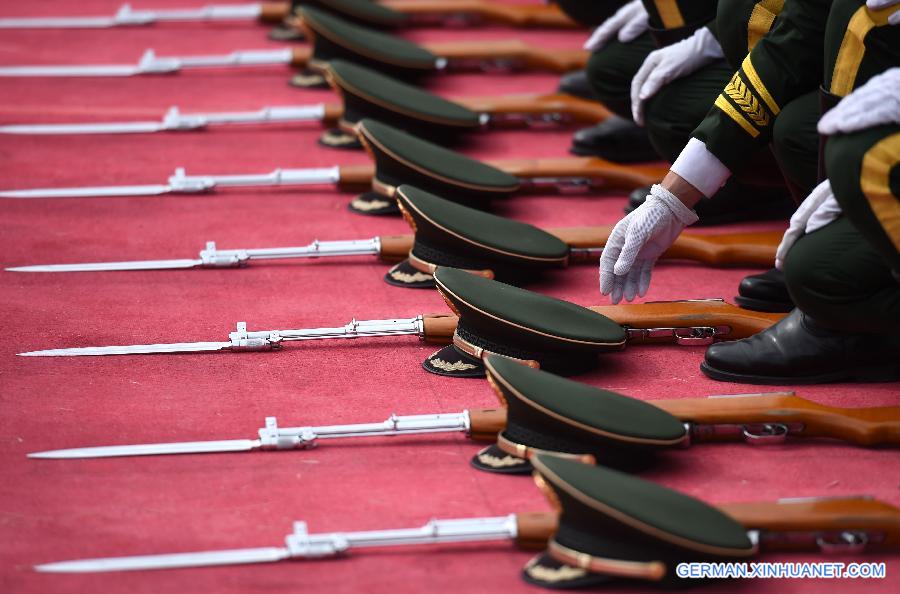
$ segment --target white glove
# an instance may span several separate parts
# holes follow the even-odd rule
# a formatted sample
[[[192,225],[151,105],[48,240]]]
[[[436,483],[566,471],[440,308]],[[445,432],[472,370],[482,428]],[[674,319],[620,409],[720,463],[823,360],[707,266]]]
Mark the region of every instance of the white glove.
[[[627,43],[634,40],[648,29],[648,15],[641,0],[633,0],[624,5],[614,14],[597,27],[583,46],[584,50],[595,51],[601,49],[616,35],[620,42]]]
[[[879,125],[900,123],[900,67],[894,67],[874,77],[842,99],[838,104],[821,118],[818,124],[818,130],[821,134],[830,135],[841,133],[849,133]]]
[[[818,185],[800,205],[790,219],[790,224],[779,245],[776,252],[775,266],[779,271],[783,269],[784,262],[790,249],[800,237],[823,227],[838,217],[842,211],[833,194],[830,182],[826,180]]]
[[[872,10],[880,10],[900,3],[900,0],[867,0],[866,7]],[[900,6],[888,18],[888,25],[896,25],[900,24]]]
[[[644,203],[627,215],[614,227],[603,250],[600,262],[600,290],[603,295],[611,295],[611,301],[616,305],[623,297],[629,302],[637,296],[644,296],[648,290],[653,266],[658,258],[669,248],[683,229],[698,220],[696,213],[683,204],[675,195],[659,185],[654,185]]]
[[[724,57],[723,49],[707,27],[701,27],[692,36],[671,45],[654,51],[649,54],[632,80],[631,89],[631,102],[634,121],[639,125],[643,125],[643,109],[645,101],[657,93],[662,86],[671,81],[688,75],[716,60]]]

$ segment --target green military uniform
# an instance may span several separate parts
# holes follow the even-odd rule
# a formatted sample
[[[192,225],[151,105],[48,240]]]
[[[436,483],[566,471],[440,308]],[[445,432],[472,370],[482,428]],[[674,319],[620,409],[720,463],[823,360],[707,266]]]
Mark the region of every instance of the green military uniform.
[[[698,28],[712,21],[715,17],[717,0],[705,0],[694,2],[683,0],[644,0],[643,4],[648,14],[649,31],[628,43],[622,43],[615,39],[599,50],[593,53],[587,65],[588,79],[599,100],[612,111],[624,118],[631,120],[630,90],[632,79],[651,51],[689,36]]]
[[[740,66],[715,99],[715,105],[693,134],[733,172],[744,168],[748,154],[752,154],[771,141],[781,169],[798,190],[796,197],[802,200],[817,182],[818,138],[814,128],[819,116],[818,89],[823,80],[829,85],[831,74],[826,77],[823,47],[836,56],[854,15],[865,3],[851,0],[791,0],[775,18],[770,32],[753,43],[760,27],[754,28],[752,13],[748,25],[719,36],[728,57],[732,62],[746,41],[753,49],[741,61]],[[896,43],[890,50],[891,33],[881,25],[874,24],[865,44],[884,44],[884,51],[860,53],[860,75],[855,82],[860,85],[874,73],[882,72],[891,59],[886,57],[898,51]],[[841,88],[837,95],[845,95],[856,86],[841,78],[837,83]],[[723,31],[726,18],[720,10],[719,27]],[[747,34],[735,41],[736,34],[746,30]]]
[[[619,162],[657,160],[658,154],[648,140],[647,132],[632,123],[630,92],[632,80],[649,53],[685,37],[714,18],[716,0],[689,2],[685,0],[642,0],[648,15],[649,31],[624,44],[615,37],[602,48],[593,53],[586,68],[585,75],[592,90],[591,97],[603,103],[618,117],[610,118],[594,127],[578,131],[573,140],[572,152],[581,155],[595,155]]]
[[[685,77],[677,79],[662,88],[647,103],[645,111],[646,125],[656,148],[664,158],[674,161],[719,94],[750,49],[767,33],[780,9],[780,5],[773,5],[769,2],[745,0],[720,0],[715,18],[708,25],[710,30],[719,41],[726,59],[716,61]],[[769,15],[765,18],[760,18],[760,14]]]
[[[615,13],[625,2],[621,0],[606,0],[602,1],[594,0],[556,0],[555,2],[566,15],[573,20],[582,25],[590,27],[597,26]]]
[[[799,308],[819,322],[831,328],[848,332],[900,333],[900,202],[900,125],[884,125],[828,139],[825,150],[825,167],[836,198],[843,210],[842,218],[798,241],[790,252],[785,271],[789,289]],[[845,96],[874,76],[890,68],[900,66],[900,26],[889,26],[886,19],[896,7],[872,12],[860,1],[839,0],[835,2],[828,20],[825,51],[826,69],[823,88],[836,97]]]
[[[900,378],[896,362],[900,352],[900,164],[900,125],[888,124],[830,138],[825,144],[824,165],[834,194],[844,213],[834,221],[796,241],[787,256],[784,268],[787,289],[798,307],[783,321],[752,338],[711,347],[701,368],[713,378],[754,383],[814,383],[830,381],[886,381]],[[887,18],[897,7],[874,11],[867,8],[863,0],[835,0],[832,4],[824,33],[823,90],[839,99],[881,72],[900,65],[900,27],[888,25]],[[750,135],[748,125],[761,137],[765,133],[748,108],[769,82],[760,72],[749,96],[741,102],[718,102],[717,107]],[[746,86],[754,77],[755,62],[735,75]],[[778,103],[757,100],[756,119],[762,119],[763,110]]]
[[[676,79],[661,88],[645,105],[645,124],[651,143],[658,154],[666,160],[674,161],[687,143],[696,127],[704,118],[719,94],[751,47],[757,43],[770,29],[782,5],[769,1],[721,0],[717,5],[716,18],[706,25],[723,47],[725,59],[715,61],[684,77]],[[720,189],[715,202],[697,205],[702,221],[710,223],[761,217],[784,216],[786,211],[780,175],[758,175],[759,170],[772,171],[775,165],[770,155],[763,153],[754,158],[753,167],[757,174],[744,175],[740,172]],[[630,205],[636,207],[644,197],[640,197]]]
[[[715,99],[713,107],[692,135],[705,143],[707,148],[732,171],[744,170],[748,155],[754,154],[771,142],[783,107],[804,95],[803,104],[808,106],[809,94],[816,92],[823,78],[825,25],[831,0],[790,0],[774,20],[771,31],[759,39]],[[818,147],[813,125],[818,118],[817,109],[811,114],[806,110],[791,110],[787,114],[798,117],[814,132],[801,135],[800,142],[813,140],[806,153],[813,157],[806,161],[814,165]],[[796,119],[789,119],[787,129],[797,129]],[[808,193],[810,186],[802,189],[798,198]],[[797,140],[797,136],[786,134],[778,136]],[[735,52],[741,49],[740,44],[732,43]],[[815,183],[815,173],[808,182]],[[753,38],[747,34],[749,44]],[[795,149],[802,150],[802,144]]]

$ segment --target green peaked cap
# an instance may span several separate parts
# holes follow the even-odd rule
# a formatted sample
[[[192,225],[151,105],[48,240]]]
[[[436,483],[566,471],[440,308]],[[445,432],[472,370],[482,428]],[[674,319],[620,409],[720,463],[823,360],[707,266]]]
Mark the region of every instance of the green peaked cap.
[[[311,7],[331,13],[351,22],[373,28],[392,28],[402,26],[408,19],[407,15],[370,0],[292,0],[292,12],[296,13],[298,9]]]
[[[364,119],[357,124],[358,135],[375,160],[377,182],[395,188],[403,184],[410,184],[454,201],[486,206],[490,198],[509,196],[519,188],[519,180],[503,171],[427,141],[376,120]]]
[[[376,69],[388,74],[406,79],[414,78],[436,71],[444,61],[426,49],[406,40],[384,33],[351,23],[329,13],[312,7],[305,7],[298,10],[298,15],[302,18],[303,22],[314,34],[313,49],[313,60],[322,63],[326,63],[334,59],[343,59]]]
[[[329,63],[327,73],[328,80],[340,90],[344,103],[343,122],[353,124],[364,118],[373,118],[424,138],[437,139],[449,142],[461,134],[479,129],[480,124],[479,115],[465,107],[447,100],[369,68],[343,60],[336,59]]]
[[[547,549],[553,557],[560,546],[568,551],[605,560],[651,564],[656,573],[647,579],[673,579],[675,564],[688,561],[723,560],[750,556],[757,551],[742,524],[717,509],[697,499],[648,481],[613,470],[545,454],[538,454],[531,461],[541,479],[539,483],[552,501],[557,502],[561,510],[559,529]],[[614,564],[609,570],[615,575]]]
[[[597,354],[623,349],[625,342],[625,332],[620,325],[602,315],[581,306],[542,295],[456,269],[440,267],[434,273],[435,284],[446,301],[460,316],[452,349],[473,348],[518,358],[538,361],[543,368],[566,373],[580,372],[597,365]],[[460,346],[461,342],[470,346]]]
[[[607,440],[637,447],[666,447],[679,444],[687,434],[684,424],[675,416],[649,403],[558,376],[543,370],[531,368],[504,357],[491,355],[486,358],[486,366],[495,386],[500,390],[509,407],[508,425],[513,417],[521,417],[526,428],[540,432],[542,423],[550,421],[559,423],[567,439],[578,433],[582,439],[597,440],[601,449]],[[574,450],[570,453],[586,453]]]
[[[396,198],[409,223],[415,230],[415,241],[412,251],[412,256],[427,264],[450,266],[473,270],[489,269],[502,277],[505,271],[512,269],[532,270],[564,266],[568,261],[569,246],[557,237],[531,225],[494,215],[450,201],[410,185],[403,185],[397,188]]]
[[[688,431],[679,419],[652,404],[557,376],[546,371],[529,367],[502,356],[488,355],[483,362],[488,378],[498,397],[507,406],[507,423],[496,443],[481,450],[472,458],[471,465],[482,471],[505,474],[520,474],[532,470],[527,459],[535,453],[548,452],[577,457],[589,456],[600,464],[630,471],[642,470],[657,461],[656,451],[683,445]]]

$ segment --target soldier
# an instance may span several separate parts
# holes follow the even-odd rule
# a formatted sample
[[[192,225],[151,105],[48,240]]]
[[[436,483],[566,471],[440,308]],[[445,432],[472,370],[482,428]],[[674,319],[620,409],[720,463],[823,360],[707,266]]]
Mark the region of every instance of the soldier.
[[[589,96],[601,102],[617,115],[594,127],[578,131],[573,140],[572,153],[582,155],[595,155],[619,162],[633,162],[659,159],[649,142],[646,132],[632,123],[628,93],[632,79],[649,53],[655,49],[669,44],[688,35],[714,18],[716,0],[686,3],[673,0],[632,0],[623,6],[596,29],[584,47],[593,52],[586,71],[566,76],[560,87],[562,91]]]
[[[831,178],[817,186],[796,212],[778,250],[777,268],[784,271],[788,287],[797,307],[787,318],[754,337],[710,347],[700,368],[713,379],[751,383],[814,383],[845,380],[880,381],[900,379],[900,185],[900,66],[873,78],[844,99],[821,119],[819,131],[830,136],[825,148],[825,162]]]
[[[833,95],[845,95],[879,72],[900,63],[900,29],[889,25],[899,22],[897,0],[868,0],[868,7],[860,0],[835,0],[830,7],[827,27],[817,24],[815,10],[824,8],[812,0],[793,0],[788,3],[771,33],[760,40],[743,62],[660,185],[654,186],[645,203],[615,226],[601,261],[601,292],[612,295],[613,302],[646,294],[654,260],[697,215],[690,208],[704,197],[711,197],[745,158],[772,137],[772,126],[783,106],[806,93],[809,78],[825,71],[825,85]],[[789,366],[781,369],[785,376],[764,368],[760,375],[733,373],[743,381],[798,383],[802,381],[830,381],[859,378],[860,355],[873,362],[875,377],[885,370],[876,362],[883,361],[883,349],[896,358],[897,346],[893,338],[876,339],[871,335],[858,343],[854,357],[819,357],[820,363],[829,367],[829,373],[817,374],[815,366]],[[705,369],[718,369],[720,378],[729,372],[728,366],[737,346],[711,350]],[[758,342],[741,342],[754,350],[786,327],[798,328],[797,319],[811,319],[798,310]],[[825,31],[826,62],[804,48],[803,36],[814,38],[818,30]],[[844,325],[830,318],[815,320],[816,329],[829,328],[846,332]],[[805,286],[816,285],[808,280],[804,283],[794,282],[792,296],[797,297]],[[896,331],[897,312],[895,300],[892,320],[885,326]],[[814,292],[805,292],[803,306],[808,309]],[[845,335],[839,334],[841,347],[850,348]],[[885,89],[885,96],[897,95],[897,87]],[[873,332],[872,325],[858,328],[863,332]],[[849,215],[836,225],[848,226]],[[856,288],[859,292],[872,285],[859,284]],[[806,336],[820,337],[825,345],[825,333]],[[729,353],[728,361],[721,361],[721,353]],[[816,269],[807,269],[806,274],[818,275]],[[797,351],[795,357],[811,354]],[[822,308],[814,310],[821,316]]]
[[[629,3],[597,29],[585,47],[594,50],[587,68],[587,75],[597,98],[620,117],[610,118],[597,126],[576,132],[571,152],[599,156],[620,162],[662,158],[672,160],[705,114],[707,108],[733,71],[724,60],[715,35],[716,0],[689,3],[672,1],[638,2]],[[780,178],[776,174],[774,187],[759,188],[758,182],[745,191],[743,184],[732,182],[724,189],[719,200],[702,204],[697,210],[702,223],[711,224],[757,218],[786,218],[793,209]],[[710,64],[704,70],[670,93],[664,108],[655,110],[647,132],[633,124],[629,94],[636,76],[649,72],[648,56],[665,57],[665,68],[689,72]],[[631,208],[638,206],[647,193],[648,188],[634,193],[630,204]],[[658,87],[667,80],[655,78],[644,83]],[[751,10],[747,9],[741,19],[749,20]],[[704,84],[696,91],[698,76]],[[751,194],[754,200],[742,199]]]

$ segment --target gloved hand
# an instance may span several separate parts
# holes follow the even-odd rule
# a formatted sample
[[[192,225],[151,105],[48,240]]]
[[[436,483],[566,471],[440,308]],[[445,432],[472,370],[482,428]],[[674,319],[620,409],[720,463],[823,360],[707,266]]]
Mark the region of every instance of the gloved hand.
[[[900,4],[900,0],[867,0],[866,7],[872,10],[880,10],[895,5]],[[895,9],[888,18],[888,24],[893,25],[900,25],[900,6]]]
[[[648,29],[648,14],[641,0],[633,0],[624,5],[614,14],[597,27],[582,48],[591,51],[602,49],[615,35],[620,42],[627,43],[634,40]]]
[[[631,102],[634,121],[643,126],[643,110],[645,101],[656,94],[662,86],[671,81],[690,74],[716,60],[724,57],[723,49],[707,27],[701,27],[692,36],[671,45],[654,51],[649,54],[632,80],[631,91]]]
[[[603,250],[600,262],[600,290],[603,295],[611,295],[612,303],[616,304],[624,297],[626,301],[632,301],[636,295],[644,296],[648,290],[653,266],[658,258],[669,248],[683,229],[698,220],[696,213],[683,204],[675,195],[659,185],[654,185],[644,203],[626,216],[614,227]]]
[[[838,217],[842,212],[841,208],[835,198],[829,181],[825,180],[816,187],[800,205],[790,219],[789,228],[785,233],[776,251],[775,268],[782,270],[786,258],[790,249],[800,237],[823,227]]]
[[[894,67],[874,77],[845,97],[821,118],[818,124],[818,130],[821,134],[830,135],[841,133],[849,133],[879,125],[894,123],[900,123],[900,67]],[[900,16],[900,7],[895,15]]]

